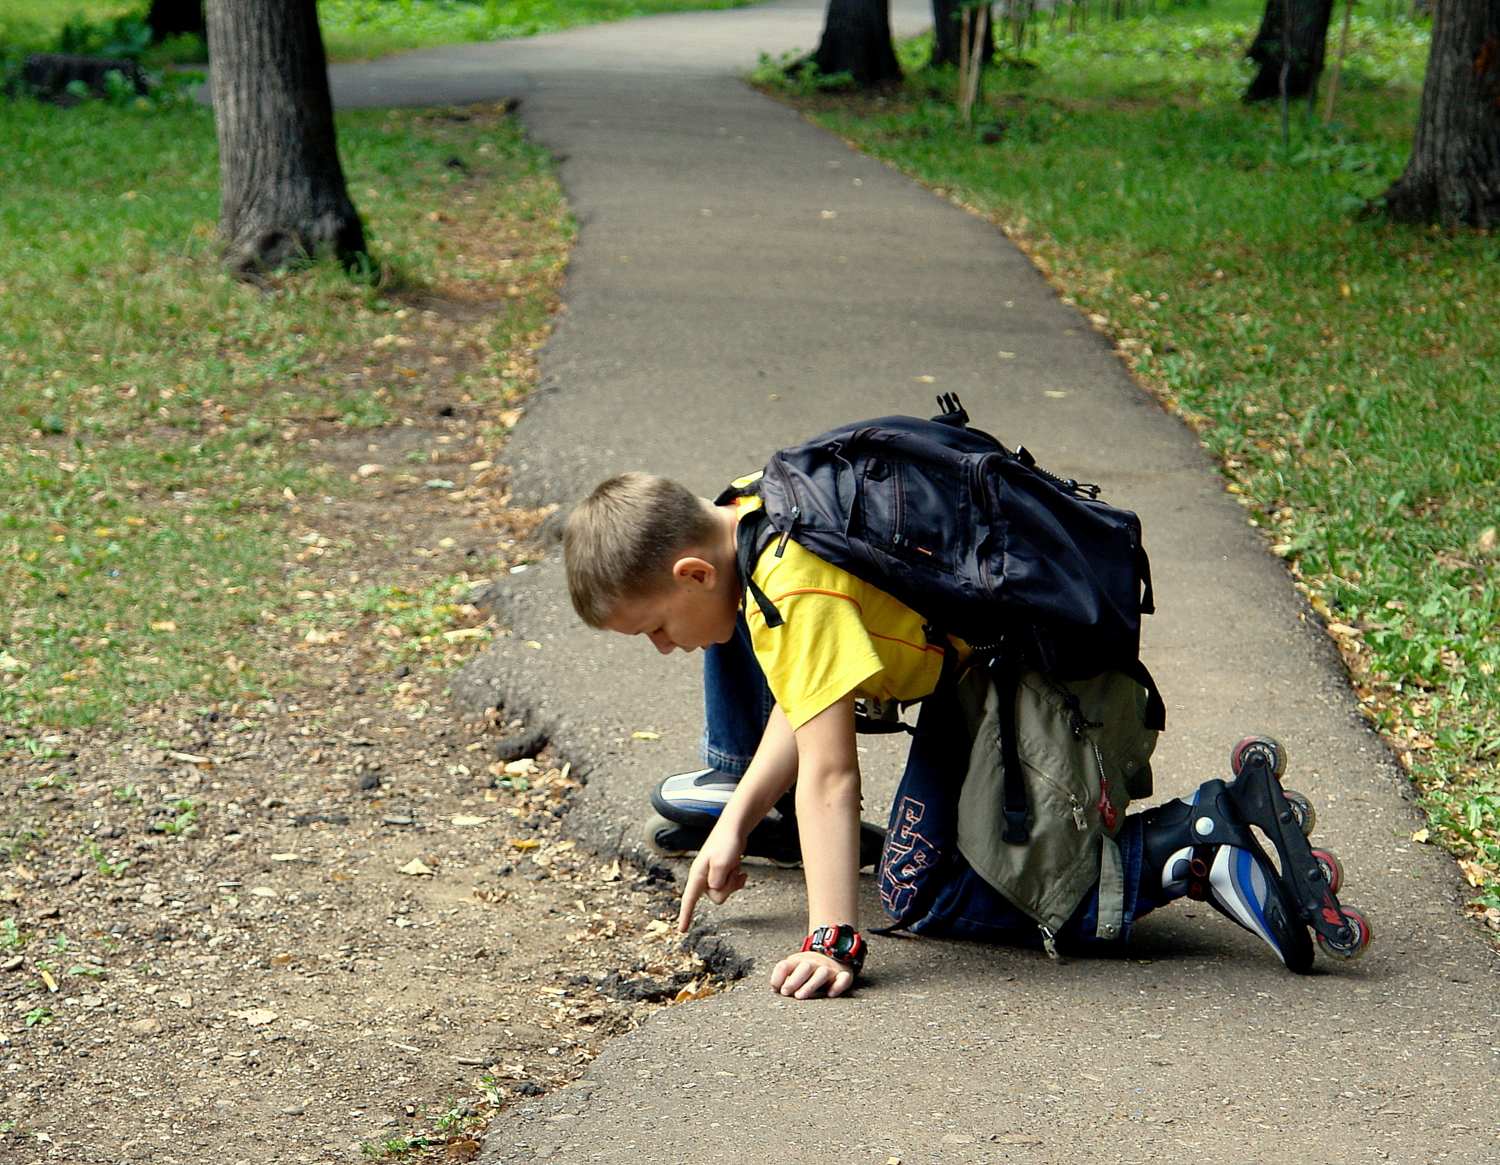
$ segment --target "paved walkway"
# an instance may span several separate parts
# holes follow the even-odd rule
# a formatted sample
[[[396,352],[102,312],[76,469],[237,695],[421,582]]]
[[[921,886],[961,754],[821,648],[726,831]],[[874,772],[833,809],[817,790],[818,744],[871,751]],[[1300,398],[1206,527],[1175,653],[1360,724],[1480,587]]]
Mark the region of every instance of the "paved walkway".
[[[519,95],[525,122],[556,154],[581,230],[566,289],[567,313],[544,355],[544,380],[508,450],[519,501],[568,505],[606,474],[629,467],[671,473],[707,494],[781,446],[849,418],[928,408],[933,391],[958,391],[981,426],[1032,448],[1051,469],[1103,483],[1107,498],[1142,513],[1162,611],[1148,623],[1146,657],[1167,695],[1171,725],[1158,754],[1158,790],[1174,796],[1225,770],[1228,747],[1250,730],[1281,735],[1293,757],[1288,780],[1319,808],[1318,840],[1345,860],[1348,902],[1370,916],[1378,936],[1366,959],[1293,978],[1251,937],[1199,905],[1180,903],[1141,924],[1132,960],[1054,965],[1029,952],[874,937],[867,982],[852,999],[795,1003],[767,991],[765,973],[803,934],[797,875],[765,869],[710,921],[756,968],[740,986],[710,1001],[669,1009],[613,1044],[578,1085],[511,1110],[493,1124],[484,1162],[942,1162],[1497,1162],[1496,962],[1459,917],[1460,887],[1449,864],[1406,840],[1416,824],[1398,771],[1358,716],[1332,650],[1184,427],[1161,412],[1126,376],[1106,345],[998,232],[736,82],[759,53],[815,44],[822,12],[807,0],[781,0],[755,8],[654,18],[522,41],[440,50],[335,71],[335,97],[344,104],[431,104]],[[699,722],[696,660],[658,658],[644,643],[589,633],[575,623],[555,560],[507,580],[500,617],[512,634],[455,679],[462,698],[531,711],[590,781],[571,822],[594,844],[632,850],[647,791],[662,773],[694,765]],[[881,819],[896,773],[892,757],[868,754],[869,818]],[[897,11],[902,27],[923,21],[915,8]]]

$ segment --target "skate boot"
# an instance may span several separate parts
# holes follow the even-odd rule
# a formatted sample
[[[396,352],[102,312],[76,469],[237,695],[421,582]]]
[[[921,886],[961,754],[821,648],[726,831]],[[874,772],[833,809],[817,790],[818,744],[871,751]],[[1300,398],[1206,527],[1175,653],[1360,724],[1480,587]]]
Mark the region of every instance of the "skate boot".
[[[1309,926],[1326,954],[1343,960],[1359,956],[1371,940],[1370,928],[1360,913],[1340,905],[1335,894],[1342,883],[1342,869],[1333,854],[1310,847],[1307,838],[1316,820],[1309,802],[1300,794],[1283,791],[1278,779],[1285,766],[1285,749],[1268,737],[1252,737],[1237,745],[1230,759],[1235,781],[1209,780],[1187,801],[1178,800],[1149,811],[1143,820],[1147,867],[1159,873],[1165,890],[1203,900],[1268,943],[1290,970],[1303,974],[1311,968],[1313,948],[1307,932]],[[1260,830],[1276,852],[1277,862],[1271,862],[1250,827]]]
[[[646,840],[651,849],[662,856],[683,856],[699,849],[720,816],[739,780],[736,776],[711,768],[667,776],[651,793],[651,803],[656,812],[646,823]],[[792,792],[786,793],[746,839],[745,855],[763,858],[784,866],[796,866],[802,861]],[[885,838],[885,831],[862,821],[860,835],[860,866],[869,866],[878,861]]]

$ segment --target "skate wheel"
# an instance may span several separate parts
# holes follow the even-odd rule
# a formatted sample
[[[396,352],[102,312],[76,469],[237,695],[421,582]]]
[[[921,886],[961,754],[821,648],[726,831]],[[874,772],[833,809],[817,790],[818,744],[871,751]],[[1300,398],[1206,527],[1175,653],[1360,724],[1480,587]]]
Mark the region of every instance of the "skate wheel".
[[[1283,794],[1295,816],[1297,825],[1304,836],[1310,836],[1314,830],[1317,818],[1316,811],[1308,798],[1299,792],[1284,789]]]
[[[1350,908],[1340,908],[1345,922],[1353,932],[1353,938],[1346,944],[1328,938],[1321,934],[1317,934],[1317,941],[1327,956],[1340,960],[1350,960],[1361,956],[1372,940],[1372,932],[1368,923],[1360,913]]]
[[[1311,853],[1321,870],[1331,892],[1336,895],[1342,885],[1344,876],[1341,864],[1334,854],[1328,851],[1320,849],[1312,849]]]
[[[659,856],[673,858],[685,856],[695,850],[698,846],[687,844],[691,839],[686,828],[658,814],[653,814],[646,822],[644,828],[644,839],[648,848]],[[701,833],[697,840],[701,840]]]
[[[1231,755],[1231,770],[1237,777],[1250,756],[1255,753],[1262,753],[1270,763],[1273,774],[1279,777],[1286,771],[1286,751],[1279,741],[1272,737],[1263,735],[1256,735],[1241,740],[1233,749]]]

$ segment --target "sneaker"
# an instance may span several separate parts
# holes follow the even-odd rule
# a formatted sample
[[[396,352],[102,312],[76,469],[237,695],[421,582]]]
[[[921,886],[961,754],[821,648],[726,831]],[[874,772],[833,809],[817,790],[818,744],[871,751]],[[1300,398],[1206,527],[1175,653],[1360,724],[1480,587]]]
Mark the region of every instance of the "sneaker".
[[[652,791],[651,802],[656,814],[647,822],[646,839],[649,846],[661,856],[682,856],[697,851],[720,817],[740,778],[716,769],[703,769],[668,776]],[[800,843],[793,806],[793,794],[789,791],[753,830],[746,842],[745,855],[765,858],[782,865],[795,865],[801,862]],[[860,836],[860,867],[875,865],[885,842],[885,830],[861,821]]]
[[[651,793],[651,802],[654,810],[668,821],[709,830],[716,824],[725,806],[737,787],[739,777],[716,769],[709,768],[672,775],[661,781]],[[774,824],[789,824],[794,832],[789,794],[766,817],[766,822]]]
[[[1266,942],[1292,972],[1305,973],[1313,962],[1313,945],[1307,929],[1295,913],[1267,860],[1251,850],[1229,845],[1187,847],[1173,854],[1163,871],[1163,887],[1170,892],[1183,892],[1192,898],[1206,901],[1216,910]]]

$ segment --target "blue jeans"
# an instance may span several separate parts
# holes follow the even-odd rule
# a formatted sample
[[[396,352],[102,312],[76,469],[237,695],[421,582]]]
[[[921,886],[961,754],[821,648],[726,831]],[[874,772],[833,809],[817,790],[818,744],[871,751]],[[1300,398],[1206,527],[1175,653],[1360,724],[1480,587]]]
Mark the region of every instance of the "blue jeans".
[[[915,933],[1022,946],[1038,946],[1042,940],[1036,923],[982,880],[959,854],[955,843],[958,785],[967,769],[970,739],[956,700],[924,699],[892,812],[880,873],[881,902],[899,925]],[[748,629],[742,616],[731,639],[704,652],[705,727],[701,747],[702,763],[737,777],[745,772],[760,742],[775,701],[751,647]],[[1097,940],[1097,888],[1089,893],[1057,935],[1060,948],[1103,953],[1122,944],[1133,922],[1169,899],[1157,886],[1142,885],[1143,849],[1139,816],[1131,816],[1118,836],[1125,871],[1125,932],[1119,941]]]
[[[734,636],[728,642],[713,645],[705,650],[703,666],[705,726],[699,754],[705,765],[735,776],[743,776],[759,744],[775,701],[751,646],[748,628],[742,613],[737,623]]]

